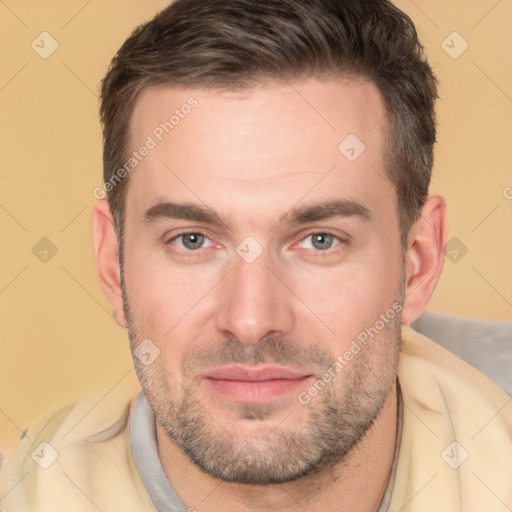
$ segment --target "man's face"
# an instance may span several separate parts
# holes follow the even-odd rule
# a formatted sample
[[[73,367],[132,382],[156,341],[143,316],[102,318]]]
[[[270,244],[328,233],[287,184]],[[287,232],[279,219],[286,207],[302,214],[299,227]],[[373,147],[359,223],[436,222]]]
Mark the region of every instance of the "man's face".
[[[369,80],[320,81],[312,79],[288,84],[268,83],[240,93],[160,86],[146,89],[136,104],[131,127],[132,150],[148,143],[148,135],[156,144],[130,174],[126,205],[123,282],[130,335],[138,375],[157,420],[159,435],[181,448],[201,469],[220,479],[245,483],[287,482],[343,459],[377,417],[395,382],[399,347],[400,309],[403,299],[403,258],[396,210],[397,196],[386,177],[384,160],[387,126],[383,101],[376,87]],[[157,128],[178,109],[180,116],[168,134]],[[192,96],[198,105],[182,109]]]

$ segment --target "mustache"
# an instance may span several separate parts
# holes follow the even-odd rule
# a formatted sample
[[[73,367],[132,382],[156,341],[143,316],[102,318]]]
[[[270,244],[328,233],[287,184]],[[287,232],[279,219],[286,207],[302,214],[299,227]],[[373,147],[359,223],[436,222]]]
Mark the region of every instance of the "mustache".
[[[224,338],[217,344],[193,348],[186,356],[183,365],[184,374],[196,373],[197,368],[208,368],[230,364],[274,364],[286,366],[305,367],[312,369],[321,370],[332,365],[336,360],[318,345],[306,346],[296,340],[272,337],[268,337],[253,345],[248,345],[235,338]]]

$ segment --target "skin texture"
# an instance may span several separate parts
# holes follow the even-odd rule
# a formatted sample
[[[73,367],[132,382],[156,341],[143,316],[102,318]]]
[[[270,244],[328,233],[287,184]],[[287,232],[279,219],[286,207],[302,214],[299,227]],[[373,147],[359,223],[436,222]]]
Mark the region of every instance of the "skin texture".
[[[401,323],[413,321],[425,308],[440,275],[444,237],[444,201],[438,197],[429,198],[417,223],[410,230],[407,251],[401,247],[395,190],[385,176],[384,159],[387,124],[382,97],[374,84],[361,78],[322,82],[312,78],[291,83],[266,83],[242,93],[164,86],[145,89],[137,102],[131,125],[132,146],[137,149],[161,122],[193,96],[198,103],[131,172],[127,196],[123,270],[119,265],[119,247],[107,201],[98,201],[95,210],[95,246],[101,284],[111,303],[116,321],[128,329],[133,352],[147,338],[161,354],[147,367],[134,357],[138,375],[157,419],[157,435],[160,457],[169,480],[184,503],[198,511],[272,509],[287,510],[377,510],[388,481],[396,437],[396,370]],[[229,363],[252,368],[275,364],[308,376],[292,391],[257,402],[221,394],[204,373]],[[307,391],[349,348],[358,335],[392,309],[402,310],[305,405],[298,400],[298,393]],[[344,215],[294,223],[278,220],[294,210],[328,201],[350,201]],[[193,204],[216,212],[225,224],[167,217],[155,205],[168,202]],[[364,142],[365,152],[351,162],[337,148],[350,133]],[[184,232],[204,234],[204,239],[178,237]],[[334,235],[332,239],[310,236],[319,233]],[[200,242],[194,251],[190,242]]]

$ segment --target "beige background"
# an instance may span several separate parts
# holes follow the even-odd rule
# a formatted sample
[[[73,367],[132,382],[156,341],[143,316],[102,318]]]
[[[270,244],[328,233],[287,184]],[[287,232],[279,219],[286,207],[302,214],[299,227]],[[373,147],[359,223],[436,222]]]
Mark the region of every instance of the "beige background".
[[[59,402],[94,385],[97,401],[120,382],[134,377],[125,332],[115,324],[96,278],[91,235],[92,190],[101,183],[101,139],[98,118],[98,86],[109,61],[134,26],[164,7],[168,1],[34,1],[8,0],[0,2],[2,65],[0,69],[1,161],[0,219],[3,247],[0,280],[0,309],[2,329],[0,352],[0,448],[16,440],[32,419]],[[440,81],[439,140],[432,191],[444,194],[448,201],[450,257],[429,309],[467,316],[494,319],[512,319],[512,138],[512,67],[510,63],[512,4],[509,0],[448,1],[436,0],[400,0],[397,4],[413,18]],[[51,49],[51,41],[40,33],[48,32],[58,45],[58,49],[44,60],[31,46],[32,41],[40,53]],[[57,249],[56,255],[46,253],[48,241],[34,247],[45,236]],[[469,46],[465,52],[453,59],[464,47],[464,40]]]

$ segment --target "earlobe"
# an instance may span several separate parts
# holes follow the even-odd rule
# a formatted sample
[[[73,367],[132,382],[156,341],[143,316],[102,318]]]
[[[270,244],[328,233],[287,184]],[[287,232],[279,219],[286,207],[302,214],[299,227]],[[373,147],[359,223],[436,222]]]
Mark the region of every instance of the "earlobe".
[[[408,247],[405,264],[406,276],[404,305],[402,313],[402,323],[408,323],[414,320],[423,312],[429,301],[438,282],[444,261],[444,248],[446,239],[445,218],[445,200],[439,196],[430,196],[423,207],[421,216],[411,229],[409,233]]]
[[[106,200],[102,199],[95,203],[93,213],[93,237],[96,263],[101,287],[111,305],[114,318],[118,324],[124,328],[126,327],[123,308],[122,291],[120,280],[119,250],[116,229],[109,205]]]

